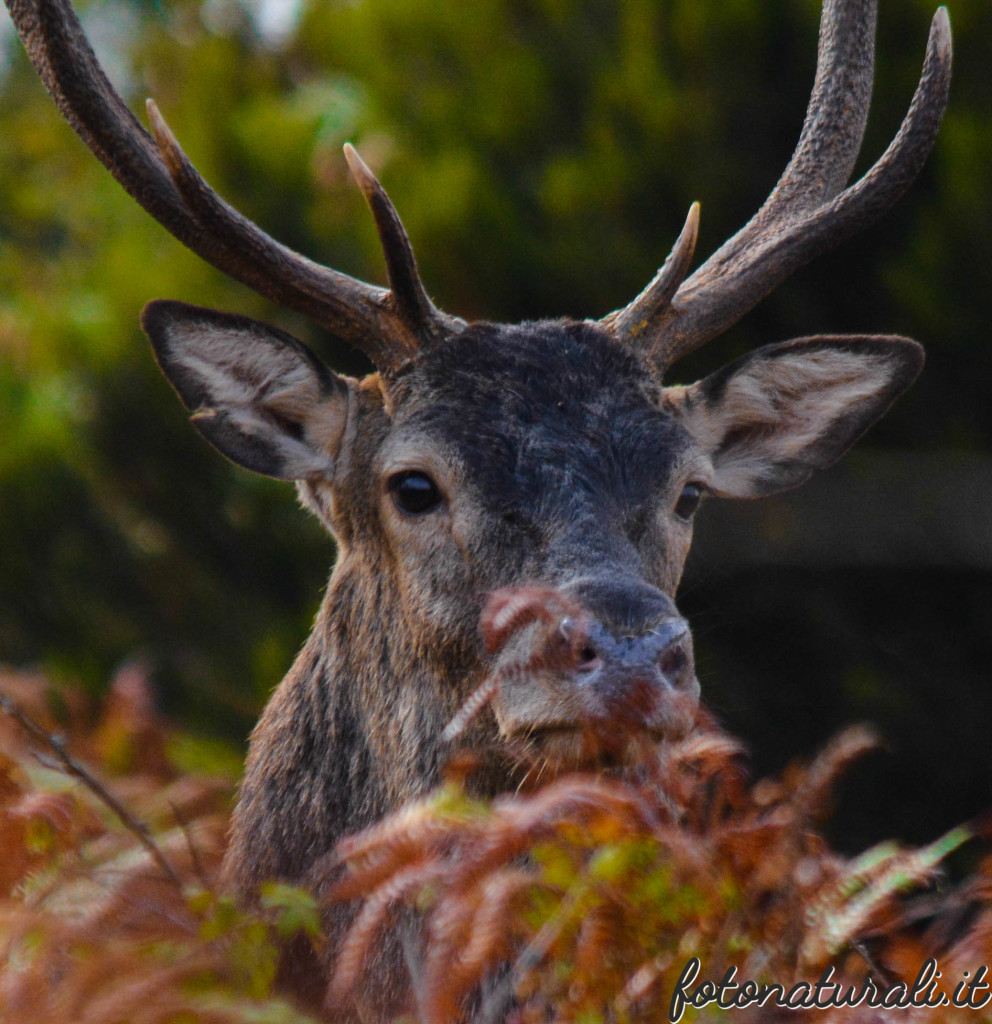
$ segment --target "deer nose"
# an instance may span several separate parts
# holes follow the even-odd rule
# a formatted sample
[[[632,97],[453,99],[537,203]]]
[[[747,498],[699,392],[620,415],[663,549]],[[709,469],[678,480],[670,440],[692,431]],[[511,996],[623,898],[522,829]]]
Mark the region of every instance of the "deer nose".
[[[616,635],[599,620],[580,620],[568,615],[560,621],[558,628],[564,642],[576,651],[575,672],[591,677],[596,675],[598,687],[621,690],[632,680],[660,678],[675,690],[690,691],[696,684],[692,663],[689,624],[677,614],[664,619],[638,635]]]
[[[572,757],[580,749],[569,745],[577,735],[582,737],[582,759],[596,751],[627,756],[645,739],[678,739],[692,729],[698,705],[699,685],[695,675],[690,629],[668,596],[634,579],[618,600],[616,585],[587,581],[559,591],[537,586],[510,588],[492,594],[482,619],[483,636],[488,650],[497,654],[492,677],[496,684],[494,708],[502,735],[540,744],[538,737],[558,734],[558,753]],[[625,609],[619,630],[616,616],[607,616],[603,610]],[[612,597],[608,605],[590,599]]]

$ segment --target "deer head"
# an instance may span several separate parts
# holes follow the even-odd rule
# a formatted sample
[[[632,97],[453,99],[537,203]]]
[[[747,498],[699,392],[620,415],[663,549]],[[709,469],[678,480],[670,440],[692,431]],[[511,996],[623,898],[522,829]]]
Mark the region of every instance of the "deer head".
[[[303,501],[336,537],[340,554],[313,634],[255,730],[229,861],[237,884],[246,889],[267,876],[302,877],[344,830],[361,826],[434,780],[443,758],[442,728],[483,678],[502,673],[491,717],[481,716],[470,730],[472,742],[491,752],[491,785],[501,786],[522,763],[582,761],[581,723],[619,717],[630,729],[659,742],[690,729],[698,694],[689,629],[674,602],[702,498],[751,498],[793,487],[840,456],[915,378],[924,360],[919,344],[903,338],[814,336],[763,347],[689,387],[662,382],[672,364],[731,326],[797,268],[869,224],[907,189],[931,148],[946,102],[950,72],[950,29],[943,7],[934,16],[923,73],[907,116],[887,151],[859,181],[846,187],[865,131],[873,68],[876,0],[825,0],[815,83],[799,145],[778,184],[749,223],[689,276],[699,218],[696,204],[658,276],[629,305],[596,321],[543,321],[512,326],[466,322],[435,309],[421,282],[409,240],[387,194],[350,146],[345,157],[374,214],[385,255],[389,289],[367,285],[287,250],[229,207],[202,180],[149,100],[150,134],[141,127],[100,70],[67,0],[6,0],[33,62],[66,118],[127,191],[186,246],[259,293],[304,314],[367,354],[379,370],[361,381],[336,374],[298,341],[257,321],[168,301],[152,302],[142,319],[161,365],[206,440],[243,467],[296,483]],[[525,618],[496,652],[487,651],[479,631],[479,614],[493,591],[532,587],[555,593],[544,621]],[[547,654],[524,683],[509,669]],[[626,714],[637,691],[637,718]]]

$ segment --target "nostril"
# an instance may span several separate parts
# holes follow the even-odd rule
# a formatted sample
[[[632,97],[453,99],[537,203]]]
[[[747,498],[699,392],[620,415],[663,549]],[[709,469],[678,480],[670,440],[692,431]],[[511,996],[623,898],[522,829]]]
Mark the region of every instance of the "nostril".
[[[587,643],[582,647],[578,653],[578,657],[577,670],[589,672],[599,667],[602,663],[595,648]]]
[[[596,648],[585,634],[585,624],[580,623],[569,616],[565,616],[559,623],[558,627],[560,636],[570,650],[570,657],[575,658],[575,667],[580,671],[588,672],[599,668],[602,663]]]
[[[663,651],[658,662],[661,672],[670,679],[675,676],[687,666],[688,657],[682,645],[677,643],[670,646]]]

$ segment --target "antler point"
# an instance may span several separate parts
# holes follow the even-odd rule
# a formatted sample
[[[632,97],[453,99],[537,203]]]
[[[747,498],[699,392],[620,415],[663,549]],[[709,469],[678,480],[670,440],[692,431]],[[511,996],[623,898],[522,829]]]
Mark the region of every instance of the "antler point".
[[[949,14],[947,7],[941,4],[936,10],[932,21],[931,36],[936,47],[943,57],[950,58],[952,45],[952,38]]]
[[[148,97],[145,104],[151,130],[157,146],[170,169],[170,175],[176,152],[180,148],[173,132],[168,125],[153,99]]]
[[[701,203],[695,200],[690,206],[683,231],[689,230],[692,240],[692,248],[694,250],[699,228],[701,212]]]
[[[371,170],[362,158],[355,147],[350,142],[346,142],[343,146],[344,155],[350,171],[355,181],[361,190],[367,197],[376,191],[377,180]]]

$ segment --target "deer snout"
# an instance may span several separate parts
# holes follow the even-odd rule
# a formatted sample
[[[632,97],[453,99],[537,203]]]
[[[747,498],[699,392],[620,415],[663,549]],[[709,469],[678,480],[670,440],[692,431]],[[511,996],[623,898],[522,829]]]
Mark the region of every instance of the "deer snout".
[[[490,603],[487,644],[497,655],[493,676],[500,681],[493,705],[502,734],[511,741],[521,740],[544,755],[550,747],[567,759],[585,760],[600,753],[625,755],[644,740],[676,739],[691,729],[699,700],[689,626],[666,595],[640,584],[617,599],[616,584],[586,583],[563,591],[532,587],[499,592]]]
[[[625,682],[644,679],[684,692],[692,692],[699,687],[695,680],[689,624],[677,615],[656,623],[640,635],[615,636],[611,630],[598,621],[566,616],[560,621],[558,628],[563,641],[575,651],[575,672],[589,677],[585,685],[595,686],[609,693],[615,691],[622,699]]]
[[[578,670],[597,674],[599,688],[622,697],[623,688],[632,680],[651,679],[657,672],[661,678],[654,680],[657,685],[666,685],[695,699],[699,693],[695,676],[689,625],[668,595],[637,578],[614,576],[604,579],[595,577],[578,580],[562,590],[564,596],[575,601],[584,613],[579,618],[565,617],[560,624],[563,634],[569,636],[579,659]],[[575,630],[585,630],[584,642],[577,644]]]

